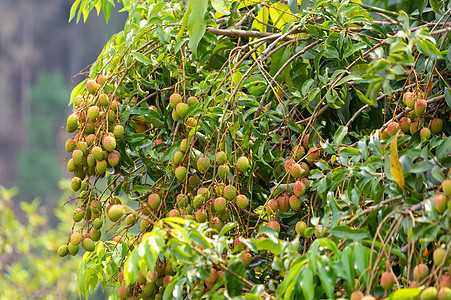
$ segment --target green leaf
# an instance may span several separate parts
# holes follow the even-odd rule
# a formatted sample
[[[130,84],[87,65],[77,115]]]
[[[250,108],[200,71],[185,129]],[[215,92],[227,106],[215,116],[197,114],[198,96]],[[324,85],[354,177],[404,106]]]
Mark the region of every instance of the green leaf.
[[[297,0],[288,0],[288,6],[291,12],[293,13],[297,13],[299,11],[298,6]]]
[[[245,285],[243,281],[237,278],[228,272],[225,272],[224,277],[225,282],[225,286],[227,290],[229,295],[232,297],[241,295],[241,291],[240,287],[244,287]],[[229,269],[239,276],[243,278],[244,278],[245,274],[245,269],[243,264],[241,260],[237,259],[229,265]]]
[[[151,64],[151,63],[150,59],[143,54],[139,52],[135,51],[133,51],[132,50],[131,55],[135,58],[140,62],[145,64],[146,65]]]
[[[348,128],[342,125],[341,125],[335,133],[334,136],[334,140],[333,140],[335,145],[340,145],[342,142],[343,138],[347,135],[348,131]]]
[[[367,47],[366,43],[360,42],[356,44],[354,44],[346,49],[343,55],[344,60],[345,59],[355,53],[355,52]]]
[[[76,13],[77,8],[79,5],[81,1],[82,0],[76,0],[71,7],[70,12],[69,22],[73,19]]]
[[[74,99],[78,96],[82,94],[84,90],[84,86],[88,78],[80,82],[76,87],[75,86],[71,92],[69,106],[73,103],[74,103]]]
[[[303,270],[301,277],[301,288],[305,299],[315,299],[314,294],[315,296],[315,285],[313,281],[313,277],[314,275],[312,269],[306,266]]]
[[[204,17],[207,10],[208,0],[191,0],[190,3],[191,12],[188,17],[187,28],[190,38],[189,43],[189,47],[193,53],[197,56],[197,51],[198,45],[204,34],[206,30],[206,23]]]
[[[225,10],[226,6],[226,4],[224,0],[211,0],[211,3],[214,9],[219,13],[223,15],[229,15],[230,13],[229,11]]]
[[[446,87],[445,88],[445,100],[448,106],[448,108],[450,108],[451,110],[451,89],[450,89]]]

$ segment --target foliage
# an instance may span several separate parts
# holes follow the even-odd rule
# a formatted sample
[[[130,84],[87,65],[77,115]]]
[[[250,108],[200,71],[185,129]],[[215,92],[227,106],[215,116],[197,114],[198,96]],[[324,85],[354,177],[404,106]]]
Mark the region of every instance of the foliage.
[[[55,209],[55,214],[59,221],[57,228],[53,229],[54,227],[49,221],[49,216],[41,207],[39,201],[35,200],[31,203],[21,202],[20,209],[13,202],[18,189],[7,189],[0,186],[0,299],[74,299],[78,294],[78,288],[75,274],[77,270],[77,265],[81,263],[81,258],[74,258],[70,260],[62,260],[56,253],[59,246],[64,241],[67,228],[71,226],[71,209],[67,207]],[[68,195],[67,191],[60,200],[64,201]],[[66,181],[66,190],[70,189]]]
[[[84,233],[84,245],[89,245],[95,223],[108,218],[117,225],[114,239],[88,247],[78,274],[80,291],[87,297],[100,280],[103,286],[113,285],[112,298],[242,298],[251,299],[272,298],[297,299],[348,298],[356,290],[379,297],[406,299],[417,297],[425,286],[437,287],[449,271],[450,217],[451,202],[446,188],[450,165],[451,129],[449,115],[451,101],[449,73],[449,2],[418,2],[421,11],[396,12],[354,1],[309,1],[295,2],[192,0],[186,5],[179,2],[123,1],[124,9],[130,14],[123,30],[112,37],[92,66],[90,77],[72,91],[70,102],[75,110],[67,121],[67,130],[75,134],[70,140],[68,168],[74,173],[73,187],[80,195],[73,201],[80,216],[73,231]],[[87,16],[93,8],[104,10],[106,20],[113,1],[91,1],[74,2],[70,18]],[[384,271],[394,275],[395,292],[382,290],[379,278]],[[413,269],[424,262],[430,273],[419,279]],[[433,258],[436,251],[445,251],[442,263]],[[237,195],[244,195],[250,202],[238,200]]]

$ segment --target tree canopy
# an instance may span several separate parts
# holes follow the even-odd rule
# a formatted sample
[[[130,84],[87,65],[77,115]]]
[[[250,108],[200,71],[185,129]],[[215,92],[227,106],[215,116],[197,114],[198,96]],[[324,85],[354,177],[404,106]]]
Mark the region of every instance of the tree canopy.
[[[71,238],[59,249],[61,256],[77,253],[80,245],[86,250],[78,272],[79,290],[87,297],[98,284],[112,287],[111,297],[122,299],[196,299],[205,298],[287,299],[360,298],[364,295],[395,300],[450,295],[449,261],[451,193],[449,170],[451,164],[450,113],[451,108],[449,34],[450,1],[401,1],[402,11],[375,1],[365,5],[359,1],[227,1],[223,0],[159,1],[120,1],[129,15],[123,31],[113,35],[91,67],[88,78],[73,89],[70,99],[74,111],[67,119],[67,131],[74,134],[66,143],[69,171],[73,172],[72,187],[79,194],[68,202],[76,206]],[[94,8],[108,19],[114,1],[76,0],[70,12],[70,19],[85,20]]]

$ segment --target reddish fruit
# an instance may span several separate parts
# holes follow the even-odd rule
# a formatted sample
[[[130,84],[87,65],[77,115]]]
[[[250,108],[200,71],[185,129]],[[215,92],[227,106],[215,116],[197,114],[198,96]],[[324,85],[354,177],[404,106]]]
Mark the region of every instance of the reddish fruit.
[[[223,194],[224,198],[230,201],[234,201],[236,197],[236,190],[235,186],[231,185],[227,185],[224,189]]]
[[[116,205],[112,205],[108,211],[108,215],[109,219],[113,222],[117,222],[123,215],[124,213],[124,209],[122,205],[120,205],[114,204]]]
[[[440,248],[435,249],[433,253],[433,261],[435,266],[439,266],[444,260],[445,259],[446,251],[444,248],[438,247]]]
[[[439,118],[434,118],[431,122],[431,130],[434,134],[438,135],[439,134],[443,131],[443,120]]]
[[[128,297],[130,296],[130,290],[128,286],[120,286],[118,290],[118,296],[120,300],[124,300],[129,298]]]
[[[187,173],[187,169],[183,166],[180,166],[175,169],[175,174],[176,178],[180,181],[184,181],[186,177]]]
[[[451,179],[447,179],[442,182],[442,189],[445,194],[445,195],[450,196],[451,196]]]
[[[168,286],[173,277],[174,276],[168,275],[166,275],[163,279],[163,286],[166,287]]]
[[[301,177],[303,172],[302,171],[302,167],[297,163],[293,163],[290,169],[290,175],[295,178],[299,178]]]
[[[245,268],[249,267],[250,263],[251,265],[252,259],[252,254],[249,252],[245,252],[241,258],[241,260]]]
[[[420,129],[420,125],[418,121],[413,121],[415,122],[411,122],[410,127],[410,133],[413,134],[419,130]]]
[[[429,140],[431,136],[431,132],[429,128],[425,127],[420,130],[420,138],[426,138],[424,139]]]
[[[451,288],[451,276],[447,274],[443,274],[440,279],[440,287],[444,287]]]
[[[297,180],[294,184],[293,189],[293,193],[297,196],[295,197],[300,197],[304,195],[306,191],[307,187],[304,181],[300,180]]]
[[[391,122],[387,125],[387,132],[389,136],[394,136],[399,129],[399,124],[396,122],[393,121]]]
[[[426,111],[427,108],[427,104],[426,100],[422,99],[418,99],[415,103],[414,105],[414,109],[415,113],[418,117],[422,117]]]
[[[248,171],[247,170],[250,166],[249,159],[245,156],[241,156],[237,161],[236,166],[239,171],[244,173],[244,172]]]
[[[219,197],[214,200],[214,208],[217,213],[221,213],[225,212],[227,203],[226,199],[222,197]]]
[[[428,276],[429,272],[428,266],[425,264],[420,264],[414,267],[413,274],[414,280],[420,282],[425,278]]]
[[[236,202],[237,206],[241,209],[246,209],[249,203],[249,202],[248,198],[244,195],[241,194],[236,197]]]
[[[267,214],[273,215],[271,214],[273,214],[277,211],[278,207],[278,202],[276,200],[272,199],[270,199],[267,203],[266,210]]]
[[[435,208],[438,214],[442,214],[446,209],[447,207],[447,198],[444,194],[440,194],[436,196],[434,203]]]
[[[301,201],[296,195],[292,195],[289,199],[289,203],[292,210],[293,209],[295,211],[299,211],[301,206]]]
[[[76,232],[72,233],[72,234],[70,238],[71,244],[75,245],[79,245],[82,242],[83,238],[82,234],[79,232]]]
[[[178,103],[175,110],[177,115],[180,117],[178,118],[184,118],[189,107],[190,106],[186,103],[181,102],[179,103]]]
[[[273,229],[278,233],[280,233],[280,224],[276,221],[272,221],[272,220],[267,222],[267,227],[269,227]]]
[[[299,160],[305,155],[305,149],[301,146],[303,145],[298,145],[293,148],[293,156],[297,162]]]
[[[446,287],[442,287],[438,292],[437,296],[437,300],[450,300],[451,298],[451,289]]]
[[[96,79],[96,82],[101,85],[102,84],[107,80],[106,76],[102,74],[99,74]]]
[[[182,100],[182,99],[181,95],[177,93],[173,93],[170,97],[169,102],[170,100],[170,106],[174,109],[176,108],[177,104],[181,102]]]
[[[203,209],[201,209],[196,211],[195,216],[197,222],[202,223],[206,221],[208,216],[206,211]]]
[[[112,152],[116,147],[116,139],[113,137],[115,136],[107,135],[103,138],[102,143],[103,148],[109,152]]]
[[[308,144],[309,138],[309,134],[307,134],[303,137],[302,142],[302,144],[305,149],[309,148],[309,142]]]
[[[290,209],[289,200],[289,196],[286,194],[285,194],[281,196],[280,195],[277,199],[278,205],[279,210],[282,212],[286,212]]]
[[[298,221],[295,226],[295,229],[296,233],[300,235],[301,237],[305,236],[305,228],[306,230],[308,226],[307,225],[304,221]]]
[[[159,195],[155,193],[154,193],[150,195],[149,194],[148,200],[150,207],[155,210],[160,206],[161,200]]]
[[[300,162],[299,165],[300,165],[302,170],[301,173],[301,177],[307,177],[309,172],[309,168],[307,164],[304,162]]]
[[[204,173],[207,171],[210,166],[210,159],[206,157],[200,157],[197,161],[197,170],[198,168],[199,172]]]
[[[390,272],[386,271],[388,272],[384,272],[381,277],[381,286],[384,290],[388,291],[392,289],[394,285],[395,281],[395,279],[394,275]]]
[[[306,155],[306,160],[308,163],[312,163],[318,161],[320,155],[320,151],[319,148],[311,148],[308,152],[307,157]]]
[[[366,295],[362,298],[360,299],[363,300],[376,300],[376,298],[374,296],[370,295]]]
[[[410,118],[406,117],[402,117],[399,121],[399,127],[403,133],[408,133],[410,129],[410,126],[411,122]]]
[[[88,80],[86,83],[86,90],[91,94],[95,94],[98,90],[100,87],[100,85],[94,80]]]
[[[407,92],[403,94],[403,101],[406,106],[411,109],[413,110],[416,99],[416,94],[413,92]]]
[[[65,145],[65,149],[67,152],[71,152],[74,151],[77,145],[77,143],[71,138],[70,138],[66,141]]]
[[[108,154],[108,158],[107,159],[109,164],[113,167],[117,166],[119,164],[120,158],[120,153],[116,150],[114,150],[114,151]]]
[[[364,296],[362,292],[358,291],[355,291],[351,294],[350,299],[351,300],[361,300]]]

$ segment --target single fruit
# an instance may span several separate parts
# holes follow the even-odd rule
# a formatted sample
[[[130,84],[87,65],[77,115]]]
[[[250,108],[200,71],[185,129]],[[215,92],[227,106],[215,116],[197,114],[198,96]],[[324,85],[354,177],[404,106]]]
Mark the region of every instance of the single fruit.
[[[438,292],[437,296],[437,300],[450,300],[451,298],[451,289],[446,287],[442,287]]]
[[[108,211],[108,215],[109,219],[113,222],[117,222],[122,217],[124,213],[124,209],[122,205],[115,204],[110,207]]]
[[[293,148],[293,156],[296,161],[299,161],[305,154],[305,149],[301,146],[303,145],[298,145]]]
[[[183,166],[180,166],[175,169],[175,174],[176,178],[180,181],[184,181],[186,177],[187,173],[187,169]]]
[[[109,99],[107,95],[103,93],[99,95],[99,102],[101,106],[106,107],[107,107],[109,103]]]
[[[450,196],[451,196],[451,179],[447,179],[442,182],[442,189],[445,194],[445,195]]]
[[[280,195],[277,199],[278,205],[279,210],[282,212],[286,212],[290,209],[289,200],[289,196],[286,194],[285,194],[281,196]]]
[[[173,166],[178,166],[179,164],[182,160],[184,156],[183,152],[179,151],[177,151],[174,153],[173,160]]]
[[[210,160],[209,158],[204,156],[205,157],[200,157],[197,161],[197,169],[200,171],[198,172],[204,173],[209,169],[210,165]]]
[[[97,119],[99,116],[99,107],[95,106],[92,106],[88,109],[87,114],[87,115],[89,119],[91,122],[95,123]]]
[[[218,167],[218,169],[217,173],[219,178],[225,181],[226,180],[229,173],[230,169],[227,165],[223,164]]]
[[[434,118],[431,122],[431,130],[434,134],[438,135],[439,134],[443,131],[443,120],[439,118]]]
[[[150,207],[155,210],[160,206],[161,200],[159,195],[155,193],[149,195],[148,200]]]
[[[186,103],[181,102],[179,103],[178,103],[175,110],[177,115],[180,117],[178,118],[184,118],[189,107],[190,106]]]
[[[189,197],[185,194],[181,193],[177,195],[176,200],[177,204],[179,208],[184,208],[188,206],[189,204]]]
[[[173,93],[170,97],[169,102],[170,100],[170,106],[174,109],[176,108],[177,104],[181,102],[182,100],[182,99],[181,95],[177,93]]]
[[[196,211],[195,216],[197,222],[202,223],[206,221],[208,216],[206,211],[204,209],[200,209]]]
[[[436,196],[434,203],[435,208],[438,214],[442,214],[446,209],[447,207],[447,198],[444,194],[440,194]]]
[[[241,260],[245,268],[249,267],[250,263],[251,265],[252,259],[252,254],[250,252],[246,252],[242,255]]]
[[[419,130],[420,129],[420,125],[418,121],[413,121],[415,122],[411,122],[410,127],[410,133],[413,134]]]
[[[215,158],[218,165],[222,165],[226,163],[227,161],[227,155],[224,151],[220,151],[216,153]]]
[[[308,152],[307,157],[306,155],[306,160],[308,163],[312,163],[318,161],[320,154],[320,149],[318,148],[311,148]]]
[[[297,234],[298,234],[302,237],[306,236],[305,235],[305,230],[308,226],[307,225],[304,221],[298,221],[295,226],[295,230]]]
[[[219,232],[221,229],[223,225],[221,221],[218,217],[213,217],[210,221],[209,223],[209,227],[213,229],[214,229]]]
[[[83,238],[81,233],[79,232],[76,232],[72,233],[72,234],[70,238],[71,244],[76,245],[80,244],[82,242]]]
[[[122,125],[118,124],[114,126],[113,130],[113,134],[116,139],[117,140],[121,139],[125,132],[124,127]]]
[[[439,266],[444,260],[445,259],[446,251],[444,248],[438,247],[440,248],[435,249],[433,253],[433,261],[435,266]]]
[[[107,160],[109,164],[113,167],[117,166],[119,164],[120,158],[120,154],[117,150],[113,150],[112,152],[108,154],[108,156]]]
[[[95,250],[95,242],[90,238],[85,238],[84,240],[83,238],[82,245],[83,247],[86,251],[91,252]]]
[[[201,195],[196,195],[193,199],[193,207],[197,209],[201,207],[202,207],[202,206],[204,202],[204,197]]]
[[[234,201],[236,197],[236,190],[235,186],[231,185],[227,185],[224,189],[223,194],[224,198],[230,201]]]
[[[403,101],[406,106],[411,109],[413,109],[416,100],[416,96],[415,92],[407,92],[403,94]]]
[[[272,199],[270,199],[267,203],[266,210],[267,214],[271,215],[275,214],[278,208],[278,202],[276,200]]]
[[[272,220],[267,222],[267,227],[269,227],[273,229],[279,234],[280,232],[280,224],[276,221],[275,221]]]
[[[66,127],[67,132],[71,133],[75,132],[78,128],[79,122],[78,116],[76,114],[72,114],[68,117]]]
[[[293,193],[297,196],[295,197],[300,197],[304,195],[306,191],[307,187],[304,181],[302,180],[297,180],[294,184],[293,189]]]
[[[218,214],[221,213],[225,212],[227,203],[226,199],[223,197],[219,197],[214,200],[214,206],[213,204],[214,209]]]
[[[194,96],[190,96],[187,100],[188,105],[191,106],[197,103],[198,103],[198,99]]]
[[[103,160],[103,153],[102,148],[98,146],[94,146],[91,150],[91,153],[94,158],[98,161]]]
[[[58,248],[58,254],[60,257],[64,257],[68,255],[69,251],[68,247],[67,245],[63,245]]]
[[[105,173],[107,168],[107,164],[106,160],[100,160],[102,161],[97,161],[95,169],[97,174],[101,175]]]
[[[410,126],[411,122],[410,118],[406,117],[402,117],[399,121],[399,127],[403,133],[408,133],[410,129]]]
[[[124,300],[129,298],[128,297],[130,296],[130,288],[127,286],[120,286],[118,290],[118,297],[120,300]]]
[[[443,274],[440,279],[440,287],[444,287],[451,288],[451,276],[447,274]]]
[[[171,217],[179,217],[180,215],[180,213],[178,209],[175,208],[173,209],[170,211],[169,210],[168,216]]]
[[[107,135],[103,137],[102,144],[103,148],[109,152],[112,152],[116,147],[116,139],[113,137],[115,136]]]
[[[290,172],[291,167],[295,164],[295,161],[292,159],[287,159],[284,163],[284,168],[285,172]]]
[[[76,208],[73,212],[73,221],[75,222],[79,222],[83,219],[84,215],[84,210],[81,208]]]
[[[72,157],[73,161],[76,166],[81,165],[83,158],[83,152],[81,150],[77,149],[72,152]]]
[[[100,85],[94,80],[91,79],[86,82],[86,90],[91,94],[95,94],[98,90],[100,87]]]
[[[399,124],[396,122],[393,121],[391,122],[387,125],[387,132],[389,136],[394,136],[399,129]]]
[[[362,292],[360,291],[355,291],[351,294],[350,299],[351,300],[361,300],[364,296]]]
[[[426,111],[427,108],[427,104],[426,100],[422,99],[418,99],[415,103],[414,105],[414,109],[415,113],[418,117],[422,117]]]
[[[131,214],[127,216],[125,221],[126,225],[127,226],[131,226],[135,224],[137,220],[137,217],[135,215]]]
[[[438,295],[436,287],[428,287],[424,289],[420,295],[420,300],[436,300]]]
[[[394,285],[395,281],[395,279],[394,275],[390,272],[387,271],[383,273],[381,277],[381,286],[384,290],[388,291],[392,289]]]
[[[365,295],[365,296],[360,299],[363,300],[376,300],[376,298],[374,296],[370,295]]]
[[[246,172],[250,165],[248,158],[245,156],[241,156],[237,161],[236,166],[240,172]]]
[[[290,171],[290,175],[295,178],[300,178],[302,175],[302,167],[297,163],[295,163],[291,166]]]
[[[241,194],[236,197],[236,202],[237,206],[241,209],[246,209],[249,203],[249,202],[248,198],[244,195]]]
[[[191,141],[186,138],[182,139],[182,140],[180,144],[180,149],[182,152],[186,152],[188,149],[190,142]]]
[[[66,141],[65,145],[65,149],[67,152],[71,152],[74,151],[77,145],[75,141],[71,138],[70,138]]]
[[[96,218],[93,223],[94,228],[98,230],[103,226],[103,220],[99,218]]]
[[[79,245],[73,245],[71,242],[68,246],[68,250],[70,255],[75,256],[79,251]]]
[[[414,267],[413,274],[414,280],[420,282],[425,278],[428,276],[429,272],[428,266],[425,264],[420,264]]]
[[[426,138],[424,139],[429,140],[431,136],[431,132],[429,128],[425,127],[420,130],[420,138]]]
[[[71,186],[73,191],[77,192],[80,189],[82,181],[81,178],[77,177],[74,177],[71,182]]]
[[[293,195],[289,198],[289,202],[291,209],[293,209],[294,211],[298,211],[300,210],[302,201],[301,202],[300,198],[295,195]]]

